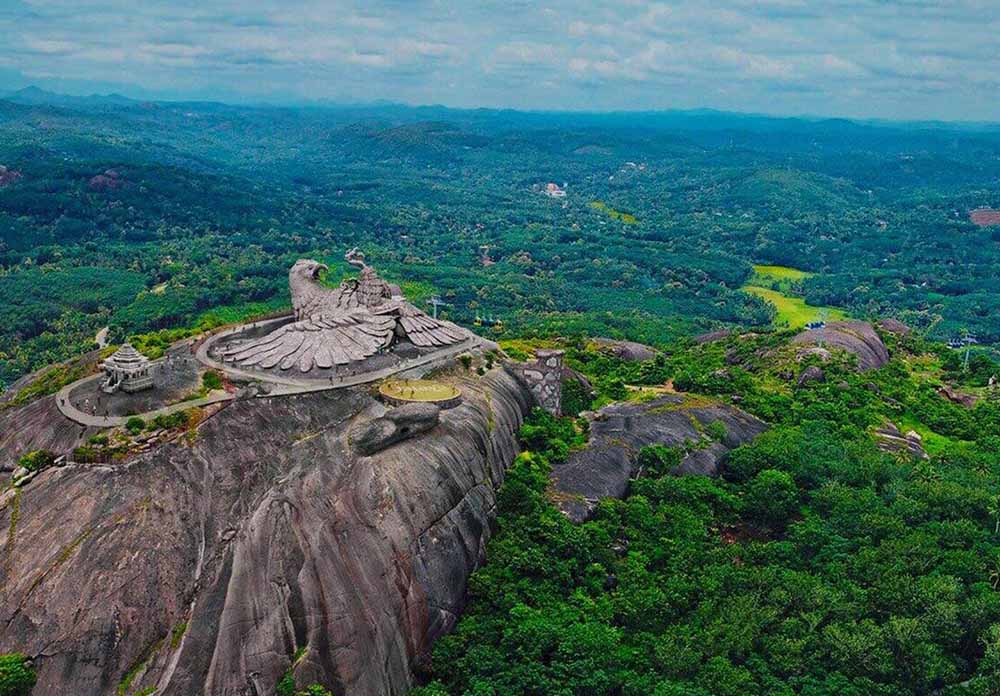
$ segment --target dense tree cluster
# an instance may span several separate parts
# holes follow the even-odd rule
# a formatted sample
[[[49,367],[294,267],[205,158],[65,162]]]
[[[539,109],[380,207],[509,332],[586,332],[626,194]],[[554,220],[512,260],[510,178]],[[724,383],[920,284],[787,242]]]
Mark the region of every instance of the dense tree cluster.
[[[424,685],[413,696],[520,694],[601,694],[679,696],[811,695],[996,694],[1000,674],[1000,406],[985,399],[969,410],[922,388],[945,375],[930,345],[919,340],[894,346],[894,361],[880,370],[858,375],[848,361],[824,363],[828,381],[799,386],[780,375],[799,363],[780,335],[737,338],[702,347],[678,347],[656,362],[623,364],[583,343],[568,346],[568,360],[598,384],[611,373],[626,382],[685,378],[715,394],[740,394],[746,407],[771,420],[771,430],[732,453],[722,480],[668,475],[684,452],[653,446],[639,453],[643,471],[624,500],[603,500],[592,520],[576,525],[563,516],[547,496],[550,468],[581,442],[582,433],[573,421],[536,412],[521,431],[525,452],[514,462],[500,492],[498,530],[487,549],[487,564],[470,578],[468,606],[455,631],[436,645]],[[930,459],[881,451],[872,430],[889,415],[921,428]],[[721,385],[709,380],[725,355],[747,355],[743,378]]]
[[[1000,232],[969,223],[968,209],[995,204],[1000,134],[986,129],[928,129],[716,116],[606,116],[533,115],[392,107],[317,110],[245,109],[207,104],[80,104],[76,106],[2,103],[0,107],[0,162],[24,175],[0,191],[0,380],[8,384],[28,371],[91,348],[97,330],[110,325],[112,339],[264,314],[286,305],[285,272],[293,259],[306,254],[337,263],[346,247],[359,243],[386,274],[444,296],[448,317],[503,335],[588,333],[625,336],[654,343],[724,324],[766,326],[774,315],[771,305],[738,289],[752,275],[751,263],[785,264],[817,273],[796,289],[812,303],[841,306],[858,315],[894,313],[947,338],[966,327],[984,342],[1000,341]],[[541,190],[548,181],[568,184],[566,199],[548,198]],[[337,281],[346,269],[337,264],[330,280]]]

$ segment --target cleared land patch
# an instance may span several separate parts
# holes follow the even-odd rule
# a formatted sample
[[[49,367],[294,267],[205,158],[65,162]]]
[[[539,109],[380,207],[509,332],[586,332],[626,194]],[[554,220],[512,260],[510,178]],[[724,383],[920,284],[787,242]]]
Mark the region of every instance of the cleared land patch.
[[[828,321],[837,321],[845,319],[849,316],[842,310],[833,307],[815,306],[808,305],[802,298],[786,295],[776,290],[752,285],[748,285],[741,288],[745,291],[763,298],[775,306],[777,310],[776,325],[792,328],[801,328],[810,322],[817,321],[822,318]]]
[[[608,205],[604,201],[596,200],[589,203],[591,208],[600,212],[604,213],[613,219],[620,221],[626,224],[636,224],[640,221],[632,214],[617,210]]]
[[[1000,225],[1000,209],[981,208],[970,212],[970,219],[972,223],[978,226],[983,227],[995,225]]]
[[[788,280],[795,281],[800,281],[815,275],[814,273],[809,272],[790,267],[775,265],[766,265],[754,264],[753,268],[756,276],[765,280],[784,281]]]

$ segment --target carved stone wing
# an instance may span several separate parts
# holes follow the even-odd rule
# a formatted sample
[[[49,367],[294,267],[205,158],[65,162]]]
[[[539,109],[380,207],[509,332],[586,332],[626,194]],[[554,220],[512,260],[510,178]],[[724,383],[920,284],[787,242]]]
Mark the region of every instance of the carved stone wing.
[[[303,374],[315,368],[329,368],[335,365],[343,365],[362,360],[373,355],[391,342],[396,322],[395,317],[374,315],[366,311],[344,314],[328,314],[288,324],[263,337],[225,350],[222,357],[240,366],[255,366],[266,369],[277,367],[285,371],[296,366]]]
[[[451,345],[462,341],[468,338],[468,333],[454,324],[433,318],[410,304],[402,302],[398,304],[399,324],[408,339],[415,345],[421,347],[429,347]]]

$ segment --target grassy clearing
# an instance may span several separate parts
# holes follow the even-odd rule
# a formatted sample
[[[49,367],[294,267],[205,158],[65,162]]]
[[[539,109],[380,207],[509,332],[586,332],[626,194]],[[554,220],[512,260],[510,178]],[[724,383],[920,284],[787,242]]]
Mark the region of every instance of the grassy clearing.
[[[810,322],[818,320],[825,315],[825,319],[829,321],[836,321],[846,319],[848,315],[842,310],[832,307],[813,306],[809,305],[801,298],[790,296],[769,288],[751,285],[741,288],[745,291],[758,296],[773,304],[777,310],[777,316],[774,322],[776,326],[786,326],[790,328],[801,328]]]
[[[560,347],[558,342],[550,339],[534,339],[507,339],[499,342],[501,349],[512,359],[516,361],[528,361],[534,359],[534,352],[538,349],[547,349]]]
[[[632,214],[616,210],[600,200],[596,200],[589,203],[592,209],[603,213],[614,219],[627,224],[638,224],[639,220]]]
[[[800,281],[815,275],[816,274],[789,267],[774,265],[754,265],[753,268],[756,276],[760,279],[778,281]]]
[[[937,455],[957,444],[963,442],[934,432],[911,414],[905,413],[897,421],[897,425],[902,433],[906,433],[911,430],[917,432],[921,437],[921,443],[925,451],[932,456]]]

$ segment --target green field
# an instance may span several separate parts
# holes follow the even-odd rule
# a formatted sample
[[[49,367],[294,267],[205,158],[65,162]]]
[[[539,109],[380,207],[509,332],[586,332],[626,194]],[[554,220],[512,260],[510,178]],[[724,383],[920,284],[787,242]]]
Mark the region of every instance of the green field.
[[[803,299],[787,295],[772,289],[752,285],[748,285],[741,288],[745,291],[763,298],[775,306],[778,314],[775,320],[775,325],[793,328],[799,328],[804,326],[808,323],[823,318],[829,321],[835,321],[847,318],[847,314],[841,310],[831,307],[819,307],[807,305]]]
[[[816,274],[789,267],[774,265],[760,265],[754,264],[755,282],[766,281],[801,281]]]
[[[591,208],[604,213],[614,219],[627,224],[636,224],[640,221],[632,214],[617,210],[600,200],[595,200],[589,204]]]

